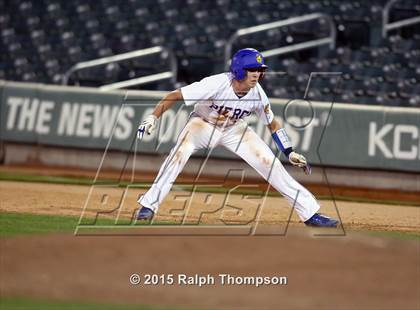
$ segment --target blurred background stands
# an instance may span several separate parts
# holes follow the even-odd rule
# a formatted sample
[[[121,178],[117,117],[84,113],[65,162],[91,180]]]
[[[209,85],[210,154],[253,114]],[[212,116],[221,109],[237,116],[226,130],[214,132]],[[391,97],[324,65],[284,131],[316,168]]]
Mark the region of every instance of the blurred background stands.
[[[337,31],[337,49],[331,50],[326,47],[302,51],[267,59],[272,74],[267,74],[263,84],[269,96],[288,98],[303,98],[311,72],[341,72],[340,75],[312,75],[307,99],[315,100],[398,106],[409,106],[420,107],[420,24],[391,31],[385,39],[381,34],[382,26],[382,12],[387,1],[307,0],[250,0],[245,2],[236,0],[201,1],[197,0],[131,0],[118,2],[107,0],[90,1],[80,0],[67,1],[51,0],[24,0],[7,2],[0,1],[0,79],[57,84],[61,83],[63,74],[76,63],[162,44],[174,51],[178,64],[178,73],[176,86],[167,80],[137,87],[144,89],[169,90],[198,80],[208,75],[222,72],[224,68],[224,48],[229,37],[238,29],[317,12],[329,14],[333,18]],[[166,60],[152,55],[150,59],[134,60],[78,72],[70,82],[83,86],[98,86],[153,73],[163,69]],[[315,38],[325,36],[328,31],[327,25],[321,20],[273,30],[245,37],[235,43],[234,50],[245,47],[252,47],[264,50],[306,41]],[[390,15],[390,22],[420,15],[420,3],[415,0],[402,0],[395,3]]]

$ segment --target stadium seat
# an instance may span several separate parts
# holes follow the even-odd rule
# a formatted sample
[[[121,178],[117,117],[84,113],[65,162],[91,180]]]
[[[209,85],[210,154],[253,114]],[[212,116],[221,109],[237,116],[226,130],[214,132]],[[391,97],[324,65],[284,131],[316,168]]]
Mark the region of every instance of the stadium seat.
[[[6,6],[4,2],[0,2],[0,47],[1,55],[0,78],[9,80],[59,83],[63,73],[78,62],[149,47],[156,45],[163,45],[174,50],[179,65],[178,84],[183,85],[197,80],[208,74],[217,73],[224,69],[224,49],[227,41],[237,29],[311,13],[320,12],[330,14],[336,22],[337,32],[337,47],[334,51],[325,47],[269,58],[267,62],[273,72],[288,72],[288,82],[282,82],[275,76],[271,81],[267,74],[266,88],[268,95],[292,98],[296,95],[302,96],[302,90],[311,72],[343,72],[339,78],[344,88],[342,92],[335,90],[337,78],[322,78],[312,81],[311,97],[318,98],[339,92],[340,101],[358,103],[415,106],[419,102],[417,93],[413,92],[420,79],[420,24],[391,32],[387,38],[381,37],[381,24],[382,10],[386,1],[315,0],[309,2],[301,0],[250,0],[245,2],[234,0],[201,1],[197,0],[129,0],[124,5],[111,0],[86,1],[24,0],[11,2]],[[261,50],[265,50],[325,36],[328,32],[327,23],[315,21],[243,37],[236,42],[234,49],[251,46]],[[165,62],[158,60],[130,61],[124,64],[110,65],[105,68],[88,70],[77,75],[80,85],[98,86],[107,83],[133,78],[140,74],[157,72],[165,67]],[[391,15],[391,21],[419,15],[420,8],[416,0],[398,1]],[[143,86],[141,88],[160,89],[175,87],[166,81]]]

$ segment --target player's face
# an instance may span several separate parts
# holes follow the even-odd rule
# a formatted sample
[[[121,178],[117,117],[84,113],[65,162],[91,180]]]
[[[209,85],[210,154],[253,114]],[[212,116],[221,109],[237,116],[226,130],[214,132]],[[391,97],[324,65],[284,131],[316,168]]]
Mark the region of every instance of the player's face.
[[[246,82],[247,86],[251,88],[255,87],[261,75],[265,72],[265,68],[250,68],[252,69],[247,69],[247,75]]]

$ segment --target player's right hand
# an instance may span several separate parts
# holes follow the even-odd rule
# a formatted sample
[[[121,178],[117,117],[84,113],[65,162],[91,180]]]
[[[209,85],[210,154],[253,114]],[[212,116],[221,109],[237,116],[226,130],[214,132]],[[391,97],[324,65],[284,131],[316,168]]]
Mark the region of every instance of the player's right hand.
[[[155,115],[151,114],[152,115],[147,116],[145,120],[139,125],[137,133],[137,138],[141,140],[143,137],[145,132],[149,135],[151,134],[156,127],[157,122],[157,118]]]

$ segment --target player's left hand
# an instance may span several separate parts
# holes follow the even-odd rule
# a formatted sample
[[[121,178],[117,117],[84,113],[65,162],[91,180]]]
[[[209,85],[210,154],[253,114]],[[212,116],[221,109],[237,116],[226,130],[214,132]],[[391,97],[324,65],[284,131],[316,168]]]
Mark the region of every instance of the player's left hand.
[[[293,151],[289,155],[289,161],[292,165],[303,169],[306,174],[311,174],[311,167],[307,162],[306,158],[302,155]]]
[[[151,114],[152,115],[147,116],[145,120],[139,125],[137,133],[137,138],[141,140],[143,137],[145,132],[149,135],[152,133],[156,126],[157,121],[157,117],[155,115]]]

